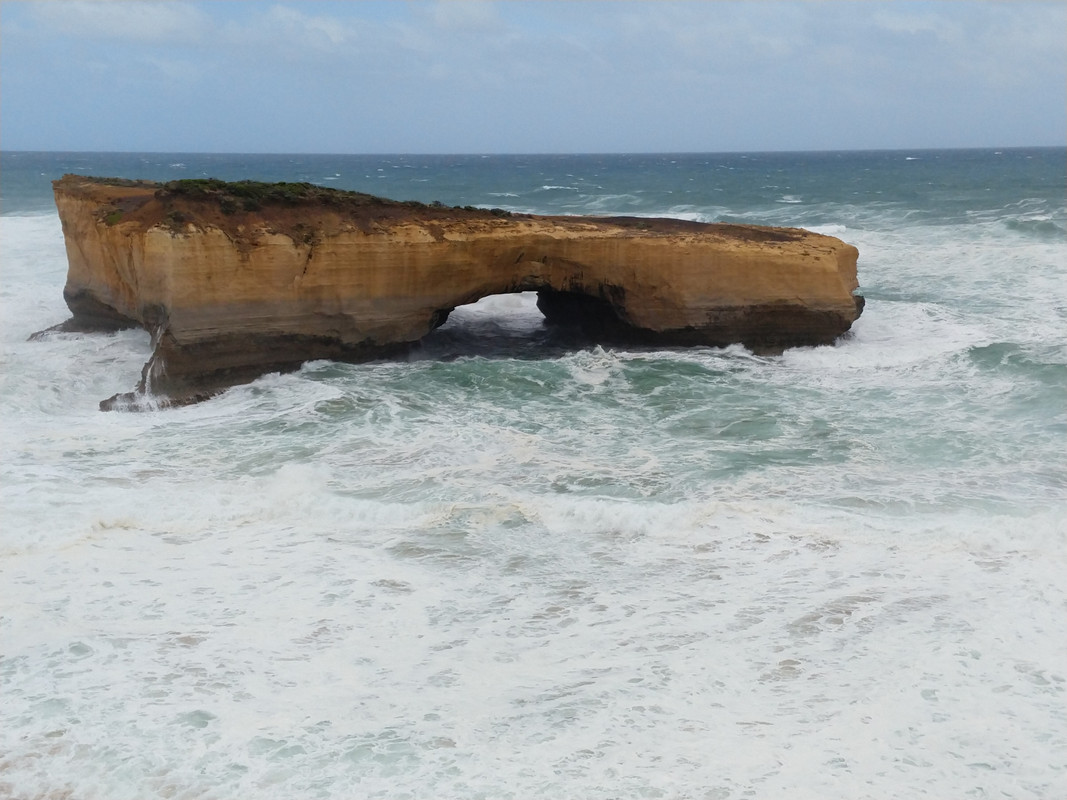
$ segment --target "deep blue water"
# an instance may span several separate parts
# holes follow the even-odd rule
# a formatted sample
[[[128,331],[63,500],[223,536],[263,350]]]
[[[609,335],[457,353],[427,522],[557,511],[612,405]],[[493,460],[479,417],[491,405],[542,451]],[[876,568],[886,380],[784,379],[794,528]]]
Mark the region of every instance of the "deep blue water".
[[[4,213],[52,209],[50,181],[68,173],[165,180],[194,177],[214,177],[226,180],[304,181],[404,200],[497,206],[546,213],[608,213],[661,214],[667,211],[733,220],[769,215],[812,224],[840,223],[842,213],[867,216],[894,209],[929,222],[966,222],[976,214],[1001,212],[1012,200],[1041,203],[1034,213],[1061,210],[1064,199],[1065,151],[1060,148],[791,153],[626,155],[502,155],[482,156],[165,154],[0,152],[0,198]],[[775,209],[776,204],[802,206],[796,209]]]

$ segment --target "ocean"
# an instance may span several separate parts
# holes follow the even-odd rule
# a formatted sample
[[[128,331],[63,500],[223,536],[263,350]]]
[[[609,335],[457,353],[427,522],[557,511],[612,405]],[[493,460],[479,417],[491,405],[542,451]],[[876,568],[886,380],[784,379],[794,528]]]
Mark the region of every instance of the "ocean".
[[[0,797],[97,799],[607,798],[1067,798],[1067,152],[1049,149],[677,155],[413,156],[0,153]],[[49,182],[67,172],[163,180],[186,177],[304,181],[391,197],[553,214],[623,214],[806,227],[857,245],[864,314],[838,344],[759,356],[740,347],[665,349],[576,346],[545,332],[530,294],[494,296],[458,310],[407,359],[358,364],[311,362],[293,374],[267,376],[194,406],[133,413],[98,411],[99,400],[134,387],[150,350],[147,333],[29,335],[64,321],[65,250]]]

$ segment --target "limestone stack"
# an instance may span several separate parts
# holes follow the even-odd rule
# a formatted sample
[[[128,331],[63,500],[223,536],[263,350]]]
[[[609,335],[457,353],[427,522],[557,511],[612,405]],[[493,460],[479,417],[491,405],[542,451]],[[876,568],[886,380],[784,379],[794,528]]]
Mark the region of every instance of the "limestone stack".
[[[857,290],[857,248],[832,237],[799,229],[698,223],[668,219],[541,216],[390,200],[303,184],[224,183],[212,180],[159,183],[67,175],[53,184],[70,264],[64,296],[74,316],[66,329],[111,329],[141,325],[153,334],[154,352],[144,370],[140,389],[183,403],[270,371],[290,370],[311,359],[365,360],[400,353],[445,321],[451,309],[491,294],[534,290],[548,321],[576,324],[598,340],[658,345],[723,345],[739,342],[762,351],[830,343],[847,331],[863,307]]]

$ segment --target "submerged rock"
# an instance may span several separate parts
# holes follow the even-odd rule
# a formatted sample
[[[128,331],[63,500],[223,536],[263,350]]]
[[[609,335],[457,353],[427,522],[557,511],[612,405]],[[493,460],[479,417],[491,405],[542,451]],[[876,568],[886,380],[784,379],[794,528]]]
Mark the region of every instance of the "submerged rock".
[[[862,309],[862,298],[855,296],[857,249],[835,238],[803,230],[648,218],[541,216],[390,200],[303,184],[185,180],[166,184],[68,175],[53,184],[70,264],[64,296],[74,316],[66,330],[109,330],[139,325],[152,332],[154,352],[143,370],[139,392],[156,394],[166,402],[190,402],[267,372],[290,370],[313,358],[358,361],[400,354],[446,320],[451,309],[493,294],[535,290],[547,323],[575,324],[596,340],[659,345],[745,345],[762,351],[830,343],[847,331]],[[121,404],[131,397],[118,395],[101,406]]]

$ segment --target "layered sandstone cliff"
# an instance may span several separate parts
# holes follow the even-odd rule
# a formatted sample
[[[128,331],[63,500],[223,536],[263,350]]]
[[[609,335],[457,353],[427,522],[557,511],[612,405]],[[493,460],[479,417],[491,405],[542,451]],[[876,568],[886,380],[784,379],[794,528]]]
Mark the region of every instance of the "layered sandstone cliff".
[[[849,329],[863,305],[855,295],[857,249],[837,239],[798,229],[695,223],[667,219],[552,217],[398,202],[306,185],[179,181],[166,184],[68,175],[53,184],[70,266],[64,296],[74,316],[67,328],[96,329],[143,326],[153,333],[154,352],[143,373],[141,389],[183,402],[270,371],[291,369],[310,359],[364,360],[400,352],[443,322],[453,308],[491,294],[535,290],[548,321],[576,323],[598,339],[670,345],[743,343],[762,350],[831,342]]]

